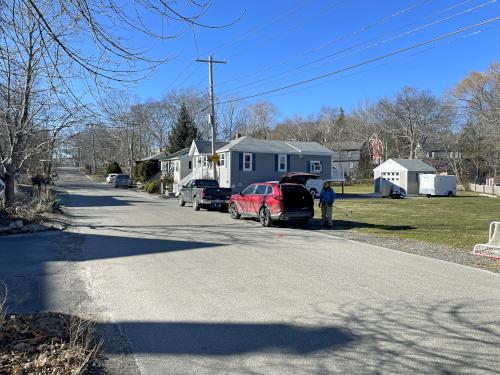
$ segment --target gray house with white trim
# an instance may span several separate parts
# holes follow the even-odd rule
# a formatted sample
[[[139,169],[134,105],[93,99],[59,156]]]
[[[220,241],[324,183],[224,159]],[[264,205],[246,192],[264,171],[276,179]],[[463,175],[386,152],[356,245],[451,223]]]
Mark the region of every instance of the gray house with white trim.
[[[333,152],[316,142],[300,142],[257,139],[249,136],[245,136],[234,140],[222,147],[218,148],[216,152],[219,156],[218,176],[221,187],[231,187],[234,192],[239,192],[252,183],[260,181],[270,181],[279,180],[284,173],[291,172],[307,172],[319,174],[321,179],[330,179],[332,175],[332,162]]]

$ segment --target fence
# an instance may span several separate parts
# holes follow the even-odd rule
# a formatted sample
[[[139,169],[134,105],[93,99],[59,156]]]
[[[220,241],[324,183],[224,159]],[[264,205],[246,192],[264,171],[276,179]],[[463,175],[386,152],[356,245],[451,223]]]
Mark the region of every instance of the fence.
[[[470,188],[471,190],[476,192],[494,195],[499,195],[500,197],[500,186],[491,186],[475,184],[470,184]]]

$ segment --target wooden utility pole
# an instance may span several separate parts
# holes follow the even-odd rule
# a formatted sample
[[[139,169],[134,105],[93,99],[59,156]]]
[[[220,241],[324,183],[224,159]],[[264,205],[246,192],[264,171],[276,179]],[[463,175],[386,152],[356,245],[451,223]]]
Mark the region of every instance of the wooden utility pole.
[[[214,101],[213,78],[213,63],[226,64],[226,60],[222,61],[213,60],[213,55],[211,54],[207,60],[200,59],[196,59],[196,62],[207,62],[209,65],[209,76],[210,110],[209,121],[211,126],[212,140],[211,151],[212,155],[211,157],[213,178],[217,180],[217,165],[218,157],[216,153],[216,125],[215,116]]]

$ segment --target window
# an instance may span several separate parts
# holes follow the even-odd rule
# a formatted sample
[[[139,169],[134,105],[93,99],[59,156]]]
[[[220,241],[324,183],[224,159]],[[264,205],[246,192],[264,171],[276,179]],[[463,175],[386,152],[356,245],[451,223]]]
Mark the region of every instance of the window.
[[[179,161],[175,161],[174,164],[174,168],[175,172],[178,172],[179,170],[179,163],[180,163]]]
[[[352,162],[351,161],[349,165],[350,169],[353,169],[354,167],[354,163]]]
[[[224,167],[225,167],[225,153],[221,153],[220,155],[219,153],[219,166]]]
[[[204,156],[203,157],[203,168],[207,168],[208,166],[208,159],[206,155]]]
[[[251,185],[249,186],[242,191],[242,194],[246,195],[253,194],[253,193],[255,189],[256,185]]]
[[[265,185],[257,185],[256,189],[254,194],[261,195],[266,195],[267,190],[267,186]]]
[[[192,167],[192,161],[189,161],[188,163],[188,167],[191,171]]]
[[[346,152],[346,156],[349,158],[352,156],[352,152],[353,151],[349,150]]]
[[[198,156],[197,161],[198,159],[197,166],[197,167],[201,167],[202,165],[202,157],[200,156]]]
[[[310,161],[310,172],[315,173],[321,173],[322,171],[322,166],[320,161],[316,161],[312,160],[314,161]]]
[[[243,171],[252,171],[253,155],[250,153],[244,153],[243,156]]]
[[[279,155],[278,156],[278,171],[281,172],[287,171],[287,155],[281,154]]]

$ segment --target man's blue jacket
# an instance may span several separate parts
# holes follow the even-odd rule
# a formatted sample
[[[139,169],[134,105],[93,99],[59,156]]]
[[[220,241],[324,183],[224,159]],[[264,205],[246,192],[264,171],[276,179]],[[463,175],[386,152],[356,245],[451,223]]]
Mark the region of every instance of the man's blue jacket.
[[[329,206],[333,205],[334,201],[335,201],[336,197],[335,191],[330,187],[326,188],[323,188],[320,194],[319,201],[320,199],[320,203],[323,203]]]

